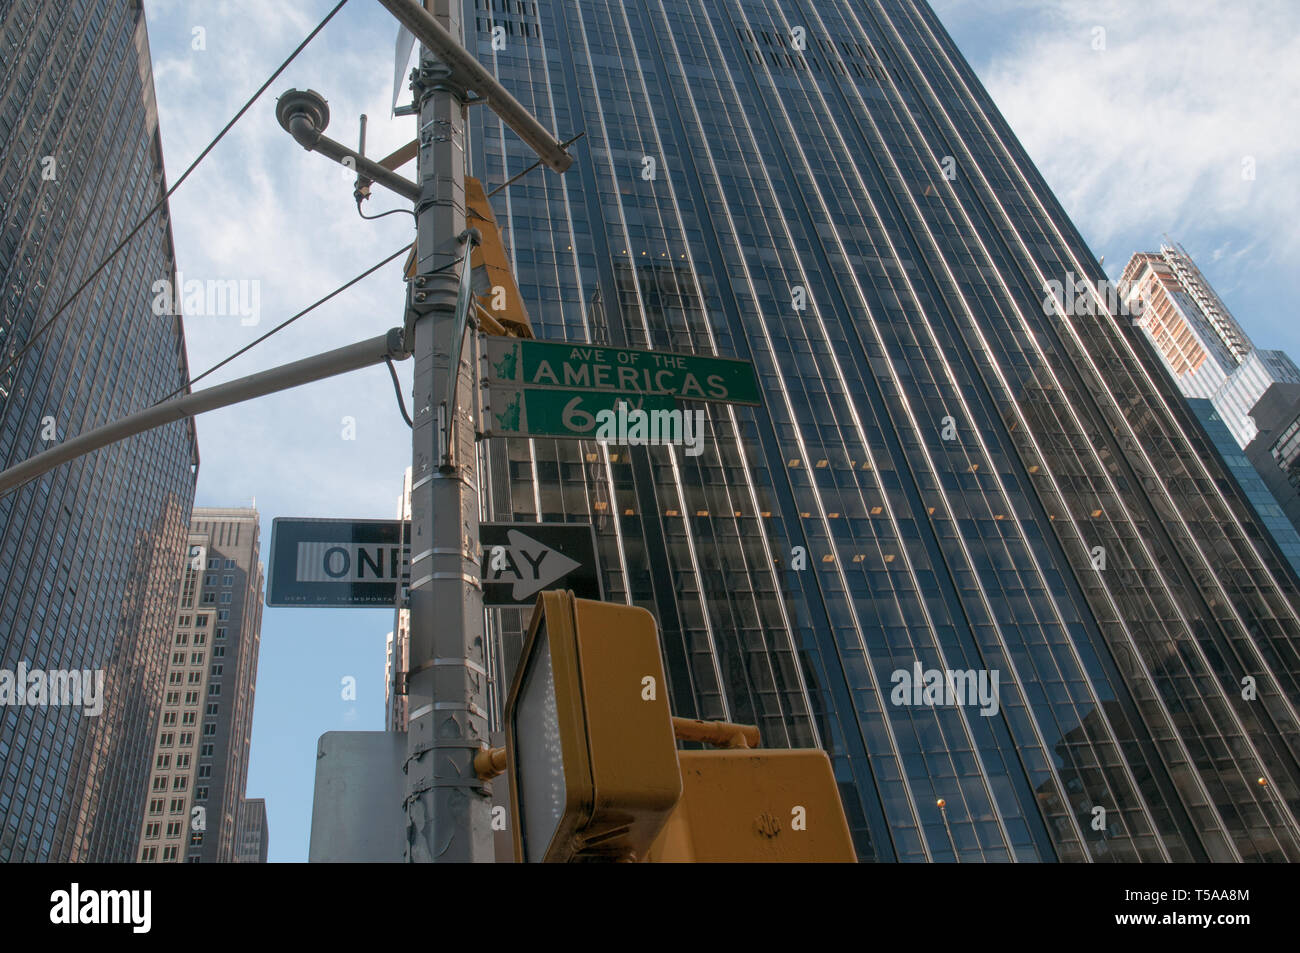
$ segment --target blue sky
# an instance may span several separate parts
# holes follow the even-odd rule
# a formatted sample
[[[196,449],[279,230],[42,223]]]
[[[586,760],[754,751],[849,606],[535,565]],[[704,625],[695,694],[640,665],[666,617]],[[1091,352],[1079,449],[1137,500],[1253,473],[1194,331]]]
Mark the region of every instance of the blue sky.
[[[1287,2],[1213,3],[1190,0],[1081,0],[1049,4],[1017,0],[934,0],[936,10],[1112,278],[1135,250],[1155,250],[1164,232],[1187,248],[1256,343],[1300,355],[1300,328],[1293,305],[1300,293],[1299,127],[1292,106],[1300,96],[1300,38]],[[261,323],[248,327],[237,317],[186,316],[191,374],[198,373],[412,239],[409,216],[367,222],[356,217],[346,171],[298,147],[274,119],[275,96],[289,87],[318,89],[330,102],[332,137],[353,144],[361,112],[369,115],[368,153],[383,155],[413,136],[413,120],[389,118],[396,24],[375,0],[352,0],[181,187],[171,204],[179,270],[186,278],[259,280]],[[262,514],[264,560],[276,516],[392,518],[410,454],[410,433],[398,415],[387,371],[381,366],[199,417],[199,505],[256,505]],[[393,628],[389,610],[265,609],[247,795],[268,799],[271,861],[306,860],[317,739],[324,731],[381,729],[385,635]],[[165,159],[172,182],[269,74],[333,5],[333,0],[145,0]],[[400,322],[404,294],[396,262],[203,382],[203,387],[374,335]],[[370,214],[399,204],[377,189]],[[356,701],[343,700],[342,679],[356,678]],[[1254,159],[1255,179],[1241,178],[1245,157]],[[345,439],[346,418],[354,419],[355,439]],[[400,369],[409,395],[410,364]]]

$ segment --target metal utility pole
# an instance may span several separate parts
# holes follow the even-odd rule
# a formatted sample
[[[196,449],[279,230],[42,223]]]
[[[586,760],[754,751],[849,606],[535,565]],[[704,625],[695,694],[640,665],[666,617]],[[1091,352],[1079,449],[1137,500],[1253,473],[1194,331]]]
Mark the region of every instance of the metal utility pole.
[[[413,333],[415,403],[411,500],[410,645],[408,682],[407,860],[415,862],[489,862],[493,860],[490,792],[474,771],[474,756],[488,743],[487,684],[479,546],[479,507],[473,408],[474,363],[460,361],[464,327],[457,312],[461,279],[470,269],[465,203],[465,90],[453,81],[451,68],[422,45],[418,74],[413,83],[418,109],[417,273],[410,286],[408,325]],[[460,4],[454,0],[433,0],[430,11],[455,39],[461,38]]]
[[[491,862],[494,858],[490,790],[475,770],[474,759],[488,743],[487,674],[481,581],[475,424],[472,414],[477,392],[477,362],[461,359],[470,306],[469,255],[478,231],[466,229],[466,107],[485,102],[554,170],[561,173],[573,162],[560,143],[464,49],[460,0],[379,0],[421,43],[420,65],[412,84],[419,120],[416,273],[408,289],[407,339],[415,356],[409,605],[411,615],[408,690],[408,745],[406,766],[407,860],[414,862]]]

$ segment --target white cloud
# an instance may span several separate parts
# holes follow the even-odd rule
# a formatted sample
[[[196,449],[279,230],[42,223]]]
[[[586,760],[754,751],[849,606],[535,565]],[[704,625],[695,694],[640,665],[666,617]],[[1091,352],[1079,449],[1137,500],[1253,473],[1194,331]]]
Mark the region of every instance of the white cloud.
[[[1300,213],[1300,124],[1294,121],[1294,104],[1300,96],[1300,34],[1294,27],[1295,5],[1277,0],[1243,3],[1172,0],[1076,0],[1050,5],[1022,0],[987,0],[978,4],[941,0],[935,6],[1013,130],[1096,253],[1107,255],[1107,271],[1115,276],[1133,251],[1154,250],[1164,234],[1186,246],[1261,346],[1287,347],[1300,354],[1300,335],[1290,303],[1300,291],[1300,233],[1293,225]],[[1104,30],[1104,49],[1093,49],[1098,27]],[[1242,177],[1251,162],[1255,178]]]
[[[1292,105],[1300,95],[1300,35],[1279,27],[1291,21],[1294,8],[1279,3],[1213,4],[1160,0],[1138,3],[1078,0],[1057,8],[1051,28],[1023,36],[996,58],[984,79],[991,94],[1057,194],[1095,243],[1104,245],[1117,236],[1139,230],[1177,236],[1223,230],[1270,238],[1255,249],[1279,265],[1300,260],[1300,236],[1293,227],[1300,205],[1295,176],[1300,158],[1300,124],[1293,122]],[[1104,49],[1093,49],[1097,27],[1104,29]],[[1242,175],[1253,164],[1254,179]]]
[[[191,373],[198,374],[409,241],[413,235],[408,216],[367,223],[356,216],[351,175],[322,156],[307,153],[277,124],[275,98],[290,87],[319,89],[331,102],[330,136],[353,143],[360,112],[369,113],[368,153],[383,155],[414,134],[413,120],[388,118],[388,66],[396,23],[378,4],[346,6],[204,160],[171,201],[178,266],[186,279],[247,279],[259,282],[261,319],[255,327],[242,325],[238,317],[186,316]],[[268,516],[283,515],[296,504],[337,515],[387,514],[409,452],[409,432],[398,416],[386,371],[381,367],[202,417],[198,422],[201,453],[200,496],[230,492],[240,499],[257,494]],[[333,0],[278,5],[244,0],[215,4],[193,0],[150,0],[148,11],[164,150],[171,183],[333,5]],[[399,260],[203,381],[206,386],[375,335],[402,321],[403,293]],[[339,418],[346,415],[358,417],[358,441],[339,440]],[[192,49],[191,30],[200,25],[206,29],[206,50]],[[376,188],[371,210],[401,203]],[[379,460],[391,464],[387,477],[368,477]],[[332,473],[331,487],[318,476]]]

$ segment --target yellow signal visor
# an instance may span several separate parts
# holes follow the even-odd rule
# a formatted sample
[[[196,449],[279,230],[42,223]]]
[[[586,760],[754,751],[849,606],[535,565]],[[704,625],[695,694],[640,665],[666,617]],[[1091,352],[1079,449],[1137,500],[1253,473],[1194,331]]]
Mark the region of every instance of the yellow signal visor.
[[[851,862],[857,859],[828,756],[819,749],[775,750],[749,749],[678,751],[683,791],[679,804],[647,856],[651,862]]]
[[[478,228],[482,236],[482,242],[472,251],[471,262],[473,269],[483,269],[486,275],[488,291],[475,296],[480,304],[511,337],[534,338],[531,323],[506,256],[495,217],[480,181],[470,176],[465,176],[465,189],[468,226]],[[497,333],[485,324],[484,330],[488,333]]]
[[[515,857],[521,862],[555,862],[644,859],[681,795],[681,781],[655,620],[645,609],[577,599],[570,592],[552,591],[540,595],[505,709]]]

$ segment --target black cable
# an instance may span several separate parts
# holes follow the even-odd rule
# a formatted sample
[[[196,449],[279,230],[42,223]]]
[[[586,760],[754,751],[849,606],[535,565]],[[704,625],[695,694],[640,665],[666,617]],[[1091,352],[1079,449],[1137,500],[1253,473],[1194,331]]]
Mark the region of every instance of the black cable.
[[[198,381],[211,374],[298,319],[341,293],[412,248],[415,243],[411,243],[400,249],[315,302],[250,343],[208,369],[156,403],[161,403],[178,395]],[[462,256],[436,269],[428,274],[436,274],[455,266],[466,259]]]
[[[275,71],[207,146],[165,194],[107,256],[58,308],[54,313],[0,370],[0,377],[10,371],[46,332],[79,295],[107,266],[112,260],[152,218],[159,209],[163,207],[194,170],[253,104],[340,10],[348,0],[340,0],[336,5]]]
[[[415,213],[412,209],[399,208],[375,215],[368,215],[362,211],[362,199],[358,198],[356,202],[357,212],[363,219],[370,220],[375,220],[389,215],[402,213],[411,214],[415,220],[419,221]]]
[[[400,382],[395,367],[394,363],[390,357],[384,357],[391,375],[397,400],[402,417],[411,429],[413,429],[413,422],[406,409],[400,386]]]
[[[539,159],[531,165],[506,181],[501,185],[488,192],[486,197],[490,198],[498,192],[512,184],[535,169],[542,164],[543,160]],[[584,130],[571,138],[560,144],[561,149],[567,148],[571,144],[586,134]]]
[[[180,394],[197,382],[235,359],[295,321],[349,288],[412,248],[415,243],[410,243],[332,291],[213,366],[155,403],[162,403]],[[464,259],[458,259],[445,267],[449,267]]]

